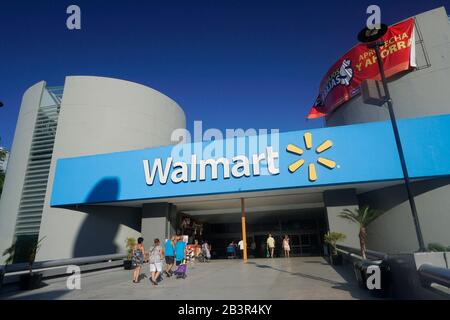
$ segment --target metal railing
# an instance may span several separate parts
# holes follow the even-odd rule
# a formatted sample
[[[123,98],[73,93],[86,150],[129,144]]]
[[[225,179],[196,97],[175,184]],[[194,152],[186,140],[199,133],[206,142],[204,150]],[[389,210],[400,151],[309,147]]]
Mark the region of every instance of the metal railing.
[[[388,279],[389,296],[401,299],[448,299],[450,296],[450,269],[443,267],[439,267],[425,263],[419,266],[415,258],[408,257],[402,258],[401,255],[392,255],[382,252],[370,250],[366,251],[367,260],[366,261],[361,257],[359,248],[355,248],[341,245],[337,245],[337,251],[344,255],[345,259],[349,260],[352,262],[361,261],[363,263],[385,265],[385,271],[389,272]],[[409,276],[399,275],[407,272]],[[356,272],[354,272],[359,282],[360,280]]]
[[[427,287],[434,283],[450,288],[450,269],[439,267],[434,266],[429,264],[422,264],[418,270],[419,274],[422,284]]]
[[[79,267],[81,273],[101,270],[122,267],[123,265],[123,259],[127,256],[124,254],[112,254],[106,255],[77,258],[54,260],[37,262],[33,264],[33,271],[41,274],[44,279],[51,278],[55,278],[67,276],[70,273],[68,267],[74,265]],[[3,284],[10,284],[19,282],[22,275],[28,272],[29,268],[29,263],[18,263],[11,265],[6,266],[0,266],[2,273],[6,273],[3,280]]]
[[[337,245],[337,250],[342,253],[350,256],[351,257],[361,260],[363,260],[363,259],[360,254],[360,249],[355,248],[342,245]],[[366,250],[366,256],[369,258],[379,260],[386,260],[388,256],[387,253],[370,250]]]
[[[121,267],[123,266],[123,259],[127,256],[124,254],[112,254],[108,255],[103,255],[78,258],[64,259],[37,262],[33,264],[33,271],[41,274],[44,279],[51,278],[55,278],[67,276],[70,273],[68,267],[74,265],[80,268],[81,273]],[[6,266],[0,266],[2,272],[6,273],[3,280],[3,284],[10,284],[19,282],[22,275],[28,272],[29,268],[28,263],[18,263],[11,265]]]
[[[111,261],[119,260],[123,260],[126,256],[126,254],[112,254],[108,255],[105,255],[65,259],[43,261],[33,263],[33,270],[37,271],[40,269],[59,267],[74,265],[80,266],[82,265],[93,264]],[[16,264],[6,266],[6,272],[9,273],[24,271],[29,269],[29,263],[18,263]],[[5,269],[5,267],[2,268]]]

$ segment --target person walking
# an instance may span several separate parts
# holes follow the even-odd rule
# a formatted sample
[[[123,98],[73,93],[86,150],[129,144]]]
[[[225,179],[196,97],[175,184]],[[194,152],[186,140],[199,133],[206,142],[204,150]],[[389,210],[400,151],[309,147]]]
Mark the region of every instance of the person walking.
[[[283,244],[282,244],[284,251],[284,256],[288,258],[290,257],[290,246],[289,242],[290,240],[288,236],[289,235],[285,235],[283,240]]]
[[[238,246],[236,242],[234,241],[232,241],[232,245],[234,249],[234,258],[237,258],[237,250]]]
[[[275,243],[275,239],[271,236],[273,235],[269,234],[266,242],[267,244],[268,249],[270,254],[270,256],[272,259],[274,255]]]
[[[199,255],[201,252],[201,247],[197,239],[195,239],[194,242],[193,251],[194,259],[192,260],[197,261],[198,261],[199,257]]]
[[[172,236],[170,239],[166,239],[164,254],[165,258],[166,267],[164,272],[168,278],[169,277],[172,276],[172,269],[174,265],[175,261],[174,254],[174,250],[176,237]]]
[[[208,260],[208,263],[211,258],[211,255],[210,246],[206,240],[204,242],[203,240],[202,248],[202,252],[206,259],[207,262]]]
[[[260,246],[260,257],[267,258],[269,257],[269,253],[267,245],[268,244],[263,242],[265,241],[261,241]]]
[[[251,243],[250,247],[251,253],[252,256],[255,257],[256,257],[256,242],[253,240]]]
[[[140,273],[142,266],[144,262],[145,251],[143,243],[144,239],[141,237],[139,237],[136,244],[133,249],[132,262],[132,266],[134,267],[133,276],[133,283],[138,283],[139,281]]]
[[[182,236],[178,236],[177,239],[177,241],[175,245],[175,262],[176,266],[179,266],[185,257],[185,254],[186,244],[183,240]]]
[[[157,279],[158,279],[162,270],[162,263],[163,251],[161,246],[160,245],[160,240],[156,238],[155,240],[154,238],[154,244],[152,248],[150,249],[149,254],[149,261],[151,277],[149,280],[154,286],[158,285]]]
[[[244,241],[242,239],[238,242],[239,252],[239,258],[242,259],[243,259],[244,245]]]
[[[234,259],[236,255],[236,248],[233,240],[227,247],[227,257],[230,259]]]

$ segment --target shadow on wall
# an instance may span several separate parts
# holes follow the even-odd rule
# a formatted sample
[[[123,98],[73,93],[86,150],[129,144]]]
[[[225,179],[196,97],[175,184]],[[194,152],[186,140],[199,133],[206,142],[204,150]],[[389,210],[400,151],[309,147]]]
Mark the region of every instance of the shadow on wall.
[[[400,184],[373,191],[371,191],[364,193],[359,196],[359,202],[360,206],[367,205],[382,211],[388,211],[401,204],[408,201],[408,198],[404,184]],[[415,197],[442,187],[450,185],[450,177],[445,177],[413,182],[411,186],[412,191]]]
[[[79,230],[74,246],[73,253],[73,257],[93,256],[114,253],[116,254],[118,247],[113,243],[120,226],[120,222],[117,218],[118,213],[110,217],[109,207],[105,206],[78,206],[76,210],[87,214]],[[117,199],[120,188],[120,184],[117,178],[110,177],[102,180],[93,188],[85,202],[95,203],[102,199]]]

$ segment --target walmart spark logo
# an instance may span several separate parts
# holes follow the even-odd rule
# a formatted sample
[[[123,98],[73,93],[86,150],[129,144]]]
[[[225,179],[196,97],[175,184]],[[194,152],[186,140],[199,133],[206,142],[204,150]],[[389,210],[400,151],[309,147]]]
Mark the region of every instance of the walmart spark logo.
[[[317,163],[331,170],[336,167],[336,162],[332,160],[319,156],[317,159]],[[308,163],[308,176],[310,181],[313,182],[317,180],[317,173],[315,163]],[[333,142],[331,140],[327,140],[319,145],[315,150],[318,155],[329,149],[333,146]],[[289,152],[299,156],[303,155],[304,151],[303,149],[293,144],[289,144],[286,149]],[[288,168],[291,173],[295,172],[304,165],[305,161],[304,159],[299,159],[291,164]],[[312,134],[307,131],[304,135],[304,140],[305,148],[308,150],[312,149]]]

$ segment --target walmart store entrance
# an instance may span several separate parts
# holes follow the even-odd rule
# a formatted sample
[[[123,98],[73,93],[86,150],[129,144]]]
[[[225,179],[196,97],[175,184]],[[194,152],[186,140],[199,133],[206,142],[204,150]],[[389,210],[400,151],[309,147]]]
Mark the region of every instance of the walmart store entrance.
[[[301,192],[290,190],[283,190],[254,194],[245,194],[243,198],[245,202],[245,218],[248,258],[263,258],[267,256],[266,240],[269,233],[274,237],[276,246],[274,254],[277,257],[283,257],[282,240],[284,235],[288,235],[290,240],[291,256],[315,256],[324,254],[323,236],[327,229],[322,192]],[[233,195],[217,195],[202,198],[180,199],[174,200],[178,213],[177,230],[182,234],[189,236],[189,243],[194,243],[196,239],[200,243],[205,240],[211,245],[213,258],[226,258],[231,254],[226,250],[233,241],[236,245],[242,238],[242,228],[241,199]],[[236,250],[239,257],[240,250]]]
[[[282,240],[284,235],[288,235],[290,240],[291,256],[302,256],[323,255],[323,235],[326,231],[326,227],[323,209],[319,209],[313,210],[310,209],[301,211],[253,213],[247,214],[247,245],[249,258],[262,258],[267,256],[266,240],[269,233],[274,237],[276,246],[274,254],[277,257],[285,256],[282,249]],[[237,244],[242,237],[240,217],[232,214],[222,214],[224,215],[204,216],[198,216],[197,219],[203,226],[202,238],[206,240],[211,244],[213,256],[217,258],[224,258],[228,256],[227,251],[228,245],[233,241]]]

